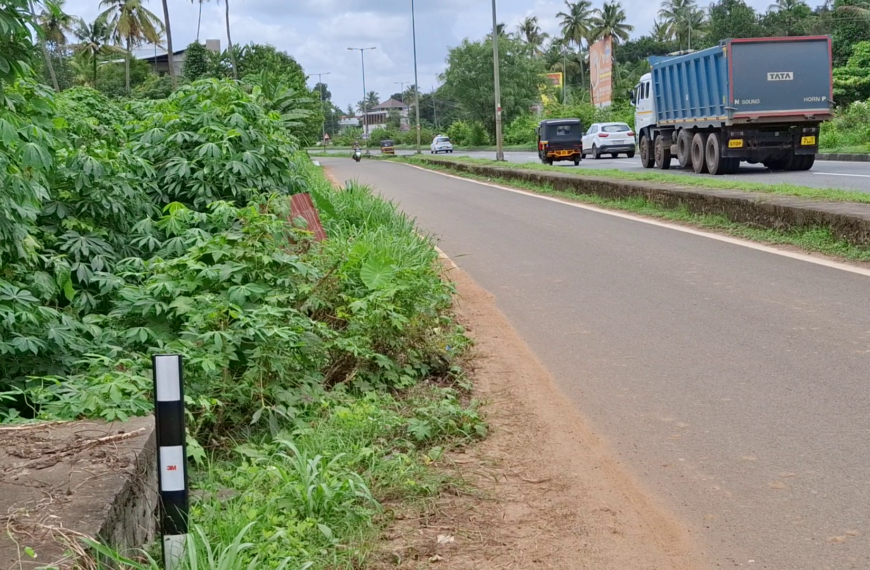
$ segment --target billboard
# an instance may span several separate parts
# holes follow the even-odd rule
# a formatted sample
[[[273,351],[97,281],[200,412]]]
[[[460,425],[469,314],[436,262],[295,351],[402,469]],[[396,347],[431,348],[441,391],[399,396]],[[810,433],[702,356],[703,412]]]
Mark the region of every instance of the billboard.
[[[612,89],[612,37],[608,35],[590,45],[590,72],[592,87],[592,101],[595,106],[604,107],[611,105]]]
[[[561,88],[563,84],[563,72],[554,72],[546,74],[547,83],[555,88]]]

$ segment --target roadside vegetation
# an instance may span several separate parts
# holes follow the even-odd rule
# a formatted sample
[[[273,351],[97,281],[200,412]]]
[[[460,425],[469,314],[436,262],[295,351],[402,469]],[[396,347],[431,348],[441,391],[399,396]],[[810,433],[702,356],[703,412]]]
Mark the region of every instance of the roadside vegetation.
[[[455,176],[527,190],[533,192],[610,209],[624,211],[724,233],[738,237],[769,244],[794,246],[807,251],[821,253],[851,261],[865,262],[870,261],[870,247],[858,246],[837,238],[826,228],[780,230],[752,227],[751,225],[734,222],[722,215],[699,214],[691,212],[684,206],[673,208],[642,197],[616,199],[556,190],[549,184],[539,184],[491,175],[484,176],[461,171],[423,159],[404,157],[396,160],[421,166],[431,170],[448,173]]]
[[[770,184],[742,182],[725,178],[699,177],[648,171],[637,172],[614,169],[585,169],[581,166],[561,169],[556,167],[535,163],[513,163],[507,164],[493,160],[464,157],[447,157],[439,156],[437,160],[446,160],[478,165],[519,170],[530,170],[593,178],[602,178],[632,181],[645,181],[700,188],[737,190],[742,191],[791,196],[820,201],[851,202],[870,204],[870,194],[864,192],[843,190],[831,188],[818,188],[786,184]],[[389,159],[404,161],[425,166],[432,164],[427,157],[403,156]]]
[[[185,356],[185,382],[194,525],[186,568],[364,568],[393,509],[425,505],[427,500],[455,484],[430,467],[445,451],[487,434],[462,367],[469,341],[451,314],[452,286],[442,279],[435,245],[393,206],[358,185],[336,191],[300,148],[311,118],[308,100],[293,86],[295,70],[271,65],[285,57],[266,49],[260,64],[240,74],[240,81],[212,77],[184,80],[167,97],[114,99],[87,86],[56,92],[38,83],[32,67],[40,55],[29,28],[34,25],[27,0],[13,0],[0,7],[0,21],[11,30],[1,38],[0,95],[0,184],[5,190],[0,196],[0,423],[93,418],[120,420],[152,413],[151,354],[179,353]],[[310,192],[320,212],[328,239],[319,243],[290,213],[290,194]],[[119,561],[121,568],[161,568],[160,560],[126,560],[93,541],[89,547]],[[37,556],[23,536],[22,551]]]

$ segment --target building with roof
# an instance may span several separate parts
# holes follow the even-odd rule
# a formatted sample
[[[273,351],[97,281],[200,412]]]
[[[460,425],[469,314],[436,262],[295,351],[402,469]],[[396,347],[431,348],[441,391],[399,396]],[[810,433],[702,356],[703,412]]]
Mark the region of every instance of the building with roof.
[[[154,55],[147,57],[141,57],[140,59],[150,64],[155,73],[162,74],[169,74],[169,53],[164,54]],[[180,76],[183,72],[186,53],[186,49],[174,51],[173,63],[175,68],[176,74]],[[221,43],[219,39],[206,40],[206,48],[215,53],[220,53],[221,49]]]

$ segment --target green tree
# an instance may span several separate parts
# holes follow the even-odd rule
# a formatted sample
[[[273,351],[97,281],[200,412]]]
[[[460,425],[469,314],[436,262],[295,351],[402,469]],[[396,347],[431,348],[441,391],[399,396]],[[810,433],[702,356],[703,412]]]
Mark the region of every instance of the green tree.
[[[489,132],[494,132],[495,123],[494,110],[494,83],[492,65],[492,42],[488,39],[481,42],[472,42],[466,39],[461,45],[450,50],[447,60],[447,68],[441,77],[444,84],[444,90],[450,99],[457,101],[466,116],[485,125]],[[543,75],[545,70],[542,60],[530,57],[530,48],[522,41],[505,37],[499,40],[501,47],[499,64],[503,114],[506,123],[521,115],[540,99],[540,90],[544,83]]]
[[[96,87],[98,76],[97,72],[99,59],[107,55],[125,53],[123,49],[110,45],[111,37],[111,29],[105,17],[99,16],[91,24],[80,18],[77,26],[72,32],[80,42],[71,46],[76,54],[92,65],[92,86]]]
[[[229,0],[224,0],[225,4],[225,20],[227,35],[228,46],[227,49],[232,67],[232,75],[233,79],[238,79],[240,75],[238,68],[234,50],[233,49],[233,45],[231,33],[230,14],[230,4]]]
[[[867,0],[834,0],[833,9],[830,15],[831,34],[833,42],[834,67],[840,67],[846,65],[852,53],[854,46],[860,42],[870,40],[870,20],[864,17],[868,8]]]
[[[198,12],[197,27],[196,42],[199,42],[201,29],[202,13],[203,4],[208,2],[210,0],[190,0],[191,3],[198,4]]]
[[[549,35],[541,30],[537,16],[531,16],[525,18],[522,23],[518,25],[518,33],[521,39],[531,48],[534,55],[539,56],[543,54],[543,46]]]
[[[709,23],[705,37],[705,43],[710,46],[718,44],[722,39],[757,37],[763,35],[758,16],[754,9],[746,4],[743,0],[719,0],[710,5],[709,12]]]
[[[835,68],[833,73],[834,85],[834,98],[839,106],[844,107],[856,101],[865,101],[870,99],[870,41],[863,41],[853,46],[852,53],[846,66]]]
[[[798,36],[812,33],[815,18],[812,10],[803,0],[779,0],[774,4],[770,5],[766,14],[760,19],[767,35],[772,36]]]
[[[186,48],[183,75],[186,80],[192,82],[208,76],[213,68],[213,54],[203,45],[197,41],[192,43]]]
[[[104,10],[100,16],[108,22],[114,41],[120,45],[124,45],[126,51],[125,56],[126,90],[128,94],[131,90],[130,81],[130,60],[132,56],[132,48],[140,45],[145,42],[156,44],[160,42],[163,30],[163,24],[157,16],[144,7],[143,0],[101,0],[100,5]]]
[[[666,27],[667,32],[666,38],[676,40],[680,49],[692,49],[693,35],[696,39],[704,24],[704,12],[698,8],[695,0],[663,0],[658,16]]]
[[[623,41],[628,41],[630,32],[635,28],[633,26],[626,23],[627,17],[619,1],[605,2],[602,8],[595,11],[592,21],[591,38],[598,39],[606,36],[611,35],[614,46]]]
[[[639,38],[627,41],[621,45],[619,50],[616,54],[617,63],[629,65],[640,62],[646,62],[648,57],[653,56],[662,56],[677,50],[678,47],[674,40],[668,41],[663,41],[651,36],[641,36]]]

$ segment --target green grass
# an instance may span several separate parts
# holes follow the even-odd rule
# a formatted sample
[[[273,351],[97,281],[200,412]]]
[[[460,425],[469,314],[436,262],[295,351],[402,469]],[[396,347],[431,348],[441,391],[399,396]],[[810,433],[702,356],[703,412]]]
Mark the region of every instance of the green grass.
[[[454,170],[448,167],[430,165],[426,168],[438,171],[447,172],[465,178],[497,183],[538,193],[593,205],[609,209],[624,211],[725,233],[737,237],[770,244],[795,246],[808,251],[816,252],[853,261],[870,261],[870,247],[856,246],[834,236],[828,229],[822,228],[779,230],[753,227],[749,225],[731,221],[726,216],[691,213],[686,206],[670,208],[642,197],[619,199],[604,198],[596,195],[578,194],[556,190],[551,185],[540,185],[493,176],[480,176]]]
[[[845,202],[870,203],[870,193],[829,188],[825,189],[787,184],[769,184],[742,182],[710,176],[689,176],[674,174],[667,174],[657,171],[632,172],[613,169],[586,169],[582,168],[558,169],[543,164],[527,163],[520,164],[499,162],[493,160],[462,157],[439,157],[440,160],[447,160],[483,166],[489,166],[519,170],[531,170],[596,178],[663,183],[687,187],[734,190],[797,197],[814,200]],[[428,164],[428,157],[399,157],[395,159],[423,165]]]
[[[866,154],[870,153],[870,146],[866,145],[859,146],[844,146],[819,149],[822,154],[838,153],[836,154]]]

